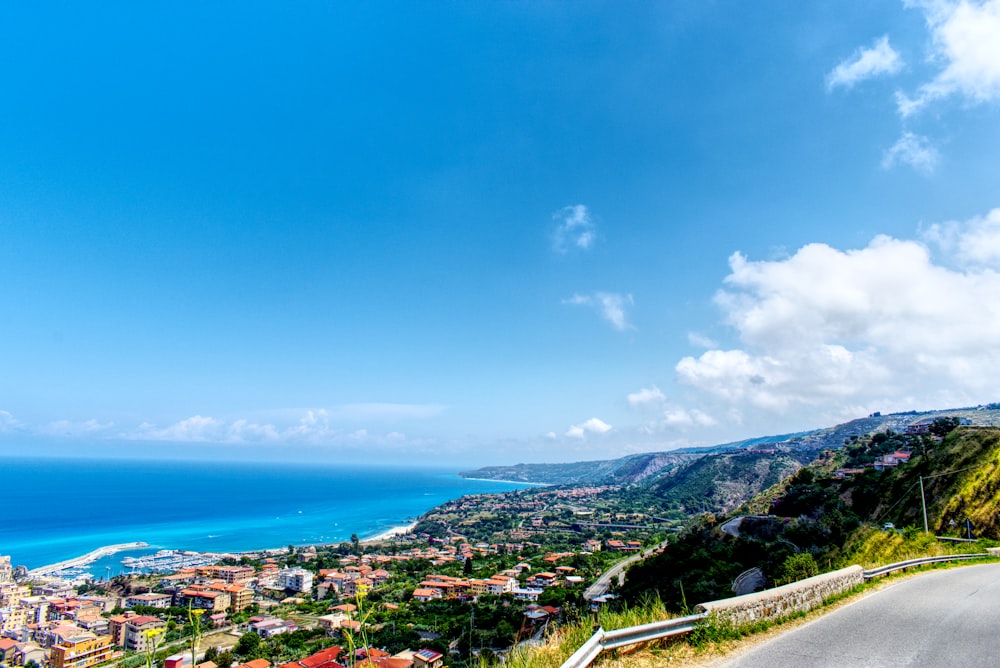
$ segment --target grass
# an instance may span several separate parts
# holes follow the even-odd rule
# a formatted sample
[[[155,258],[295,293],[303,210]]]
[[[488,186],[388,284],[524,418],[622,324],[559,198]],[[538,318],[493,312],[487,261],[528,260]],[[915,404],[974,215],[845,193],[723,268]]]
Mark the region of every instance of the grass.
[[[778,619],[737,626],[728,620],[713,615],[697,626],[695,630],[683,637],[651,642],[600,654],[593,664],[622,668],[650,668],[668,663],[674,666],[690,667],[703,666],[749,643],[753,644],[817,616],[870,591],[876,590],[895,580],[926,570],[964,566],[971,562],[944,562],[898,572],[856,586],[848,590],[824,599],[823,605],[807,613],[797,612]],[[610,630],[674,618],[657,598],[618,612],[602,611],[596,616],[596,624],[582,623],[567,625],[555,630],[541,646],[520,646],[510,652],[503,665],[508,668],[558,668],[592,636],[597,626]],[[890,559],[874,566],[931,554],[910,554],[916,543],[897,534],[903,541],[873,540],[873,557],[880,561],[888,555],[903,555],[901,559]],[[484,661],[480,668],[496,668],[497,664]]]

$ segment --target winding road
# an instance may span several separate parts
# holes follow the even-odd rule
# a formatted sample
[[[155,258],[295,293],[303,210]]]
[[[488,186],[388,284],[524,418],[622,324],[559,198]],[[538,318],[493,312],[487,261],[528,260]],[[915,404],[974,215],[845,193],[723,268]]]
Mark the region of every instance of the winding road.
[[[1000,666],[1000,564],[983,564],[927,573],[898,582],[766,642],[739,656],[717,665],[726,668],[863,668]]]

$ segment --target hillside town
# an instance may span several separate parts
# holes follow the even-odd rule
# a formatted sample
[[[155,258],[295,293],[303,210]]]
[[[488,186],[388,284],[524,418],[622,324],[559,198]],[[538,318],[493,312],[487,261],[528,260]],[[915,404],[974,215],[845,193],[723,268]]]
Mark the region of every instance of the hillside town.
[[[126,558],[135,572],[105,580],[81,578],[76,570],[39,575],[13,565],[9,556],[0,557],[0,665],[36,668],[85,668],[107,664],[172,668],[333,668],[370,664],[387,668],[437,668],[440,664],[463,665],[483,653],[502,654],[514,644],[539,637],[550,623],[586,613],[585,590],[606,568],[661,536],[643,527],[647,516],[601,510],[600,497],[615,488],[586,487],[570,489],[546,489],[470,496],[447,503],[424,516],[412,532],[373,543],[354,541],[337,545],[294,547],[239,554],[196,554],[165,550],[140,558]],[[182,565],[162,573],[165,564]]]

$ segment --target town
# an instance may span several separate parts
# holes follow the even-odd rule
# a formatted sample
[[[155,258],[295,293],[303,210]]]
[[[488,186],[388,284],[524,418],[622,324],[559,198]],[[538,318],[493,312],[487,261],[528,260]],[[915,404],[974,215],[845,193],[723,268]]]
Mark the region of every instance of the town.
[[[610,501],[616,486],[566,488],[543,488],[462,497],[424,514],[410,532],[372,543],[353,538],[342,544],[284,548],[237,554],[195,554],[166,550],[150,556],[123,560],[134,572],[103,580],[81,577],[77,568],[40,576],[12,564],[10,557],[0,557],[0,665],[34,668],[85,668],[107,664],[170,668],[335,668],[339,666],[372,665],[388,668],[432,668],[470,664],[483,656],[501,655],[516,644],[540,639],[551,623],[577,620],[607,598],[594,581],[614,563],[661,541],[674,524],[639,512],[618,512]]]

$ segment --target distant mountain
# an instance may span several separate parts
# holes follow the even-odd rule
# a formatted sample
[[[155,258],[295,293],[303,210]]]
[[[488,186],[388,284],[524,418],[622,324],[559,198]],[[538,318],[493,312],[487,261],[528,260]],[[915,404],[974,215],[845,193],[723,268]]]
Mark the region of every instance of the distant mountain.
[[[992,404],[986,406],[919,412],[915,411],[882,415],[878,413],[831,427],[792,434],[760,437],[713,446],[631,455],[617,459],[567,463],[521,464],[510,466],[490,466],[460,473],[463,477],[565,485],[596,484],[635,484],[676,471],[686,464],[702,457],[749,450],[758,451],[772,449],[783,452],[817,453],[823,450],[840,448],[851,439],[882,431],[903,431],[910,425],[932,421],[936,418],[948,416],[957,417],[969,424],[981,426],[1000,426],[1000,406]],[[794,459],[802,463],[803,457],[796,455]]]

